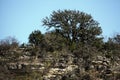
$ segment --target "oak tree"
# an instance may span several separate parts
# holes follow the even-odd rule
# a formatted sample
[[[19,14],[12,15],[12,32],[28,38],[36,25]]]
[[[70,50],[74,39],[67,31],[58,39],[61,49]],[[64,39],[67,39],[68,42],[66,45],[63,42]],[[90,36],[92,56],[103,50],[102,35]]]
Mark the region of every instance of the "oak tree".
[[[59,35],[63,35],[61,36],[67,39],[66,40],[67,45],[72,46],[76,46],[80,41],[83,44],[87,44],[92,45],[100,42],[102,39],[101,37],[97,37],[102,33],[102,31],[101,27],[100,27],[98,22],[92,18],[92,16],[86,13],[75,10],[59,10],[57,11],[53,11],[53,12],[50,16],[43,19],[43,25],[47,27],[48,30],[51,29],[55,31],[55,32],[61,34]]]

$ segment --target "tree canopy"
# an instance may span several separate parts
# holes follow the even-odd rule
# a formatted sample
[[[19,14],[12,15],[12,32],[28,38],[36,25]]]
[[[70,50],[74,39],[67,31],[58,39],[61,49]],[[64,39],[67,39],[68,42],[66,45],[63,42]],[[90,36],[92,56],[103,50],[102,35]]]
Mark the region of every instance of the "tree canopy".
[[[101,39],[97,37],[102,33],[102,31],[101,27],[100,27],[98,22],[92,18],[92,16],[86,13],[75,10],[59,10],[57,11],[53,11],[53,13],[49,16],[51,17],[47,17],[43,19],[43,25],[48,27],[46,28],[48,29],[52,28],[54,32],[55,31],[57,33],[61,34],[63,37],[67,39],[67,43],[70,45],[74,43],[77,44],[75,43],[82,42],[84,45],[85,43],[89,44],[96,43],[96,41],[100,41]]]
[[[40,45],[43,40],[43,36],[41,32],[42,31],[36,30],[32,32],[29,36],[29,43],[35,44],[36,46]]]

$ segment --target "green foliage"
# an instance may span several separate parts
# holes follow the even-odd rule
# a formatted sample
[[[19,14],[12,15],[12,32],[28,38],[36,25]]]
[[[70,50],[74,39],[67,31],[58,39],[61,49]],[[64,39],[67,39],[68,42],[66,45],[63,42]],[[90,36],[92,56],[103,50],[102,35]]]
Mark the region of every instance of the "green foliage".
[[[43,40],[43,34],[42,36],[41,31],[37,30],[33,31],[29,36],[29,43],[35,44],[37,46],[41,44]]]
[[[45,17],[47,18],[43,19],[43,25],[47,26],[49,30],[51,28],[58,34],[59,34],[66,39],[66,42],[65,41],[63,42],[67,43],[68,46],[72,46],[72,50],[75,42],[77,45],[80,41],[81,42],[84,44],[90,44],[90,45],[94,43],[94,40],[99,41],[95,39],[99,38],[100,37],[96,37],[99,36],[102,32],[101,27],[99,27],[99,23],[92,18],[92,16],[86,13],[74,10],[62,10],[64,11],[59,10],[57,11],[53,11],[53,13],[49,16],[51,17]],[[76,45],[75,49],[77,47]]]
[[[117,34],[114,38],[115,43],[120,44],[120,34]]]
[[[65,41],[64,37],[63,37],[59,34],[54,31],[50,32],[47,32],[44,37],[45,37],[45,40],[47,45],[47,49],[49,49],[49,51],[60,50],[61,50],[65,47],[66,43],[63,41]]]
[[[115,37],[111,38],[110,37],[106,43],[105,42],[104,48],[108,51],[119,50],[120,46],[120,42],[119,44],[120,40],[120,35],[116,35]]]
[[[17,40],[13,38],[10,37],[6,39],[0,41],[0,73],[0,80],[6,79],[7,80],[44,80],[44,78],[46,78],[45,80],[97,80],[101,79],[106,80],[111,80],[115,79],[116,80],[120,78],[120,71],[119,67],[120,63],[120,36],[118,33],[115,37],[109,38],[107,42],[103,42],[103,38],[101,35],[102,31],[100,26],[98,22],[93,19],[92,16],[86,13],[74,10],[59,10],[57,11],[53,11],[53,12],[50,16],[43,19],[43,25],[47,26],[47,27],[49,31],[44,34],[43,34],[38,30],[34,30],[29,36],[29,43],[25,44],[24,43],[19,46]],[[56,77],[51,77],[54,76]]]
[[[111,58],[111,61],[114,62],[119,60],[120,56],[120,42],[119,44],[120,40],[120,37],[118,33],[117,35],[111,38],[109,38],[107,42],[105,42],[103,51],[104,49],[105,51],[105,53],[106,57]]]

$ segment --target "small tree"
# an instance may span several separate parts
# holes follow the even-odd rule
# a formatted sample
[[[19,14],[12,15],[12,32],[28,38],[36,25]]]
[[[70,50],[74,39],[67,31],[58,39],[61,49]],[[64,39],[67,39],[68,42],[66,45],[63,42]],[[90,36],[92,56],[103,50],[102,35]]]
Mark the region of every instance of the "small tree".
[[[43,39],[43,34],[41,34],[41,31],[37,30],[33,31],[29,36],[29,43],[36,44],[34,45],[38,46],[42,43]]]
[[[118,33],[117,35],[113,37],[108,39],[109,40],[105,43],[104,48],[105,52],[106,51],[105,53],[106,57],[112,58],[110,59],[113,61],[118,61],[118,60],[120,57],[120,35]]]
[[[120,45],[120,34],[117,34],[114,38],[114,42]]]
[[[13,50],[13,49],[17,48],[19,43],[18,43],[17,39],[16,39],[13,37],[8,37],[0,41],[0,54],[4,55],[5,53],[6,55],[9,50]]]
[[[42,31],[36,30],[32,32],[29,36],[29,43],[36,45],[34,46],[36,47],[32,48],[31,52],[32,50],[31,54],[34,55],[35,55],[36,58],[36,60],[39,54],[44,48],[45,42],[44,44],[45,40],[44,42],[44,35],[40,32]]]

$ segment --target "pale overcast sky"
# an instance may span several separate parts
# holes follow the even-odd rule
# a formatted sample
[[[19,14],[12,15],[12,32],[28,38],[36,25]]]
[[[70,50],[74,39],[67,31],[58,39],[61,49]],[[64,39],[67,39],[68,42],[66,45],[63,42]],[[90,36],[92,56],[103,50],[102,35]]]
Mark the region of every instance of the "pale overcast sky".
[[[92,15],[95,20],[99,22],[101,27],[102,27],[103,32],[103,36],[106,37],[112,36],[113,34],[117,32],[119,33],[120,31],[120,0],[0,0],[0,39],[3,39],[8,36],[13,36],[17,38],[22,44],[22,42],[26,42],[28,41],[28,37],[31,32],[37,29],[42,30],[40,31],[44,33],[45,31],[44,27],[42,27],[42,19],[50,15],[55,9],[55,11],[60,9],[62,10],[66,9],[77,10],[85,12]]]

